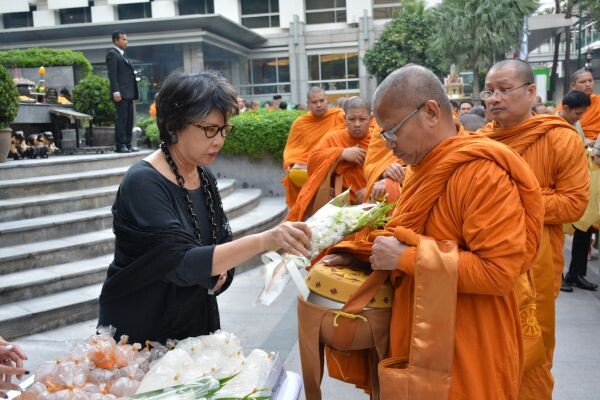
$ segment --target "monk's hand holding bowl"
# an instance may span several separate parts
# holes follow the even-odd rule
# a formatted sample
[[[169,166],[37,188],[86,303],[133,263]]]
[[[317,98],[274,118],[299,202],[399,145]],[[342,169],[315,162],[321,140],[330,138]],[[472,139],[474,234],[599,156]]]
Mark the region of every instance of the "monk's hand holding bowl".
[[[323,257],[321,261],[324,265],[332,267],[342,265],[347,266],[352,264],[353,258],[350,254],[341,253],[339,254],[329,254]]]
[[[264,251],[276,251],[280,249],[291,254],[301,256],[310,257],[310,251],[311,247],[310,243],[311,233],[310,229],[306,223],[302,222],[285,222],[260,234],[262,241],[262,247]]]
[[[405,173],[405,169],[401,164],[397,163],[391,163],[386,169],[383,174],[383,177],[391,179],[399,183],[402,183],[404,179]]]
[[[366,149],[358,147],[348,147],[343,150],[341,156],[342,160],[358,164],[363,164],[366,154]]]
[[[396,270],[398,260],[408,247],[393,237],[386,237],[380,236],[374,240],[372,248],[371,255],[369,259],[373,270]]]
[[[386,193],[386,188],[385,179],[382,179],[374,183],[371,194],[371,199],[375,200],[379,200],[383,198],[383,197]]]

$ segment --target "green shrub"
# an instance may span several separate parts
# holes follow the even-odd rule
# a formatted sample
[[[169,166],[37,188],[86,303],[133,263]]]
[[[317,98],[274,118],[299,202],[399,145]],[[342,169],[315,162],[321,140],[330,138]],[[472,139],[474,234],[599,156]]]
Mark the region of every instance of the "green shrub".
[[[30,48],[23,50],[18,50],[0,51],[0,64],[4,66],[8,69],[15,67],[24,68],[38,68],[42,66],[48,67],[51,66],[73,66],[76,70],[80,68],[82,77],[86,77],[92,73],[92,65],[82,52],[78,52],[69,50],[61,50],[45,48]]]
[[[295,110],[273,111],[259,110],[257,111],[247,111],[230,119],[230,123],[236,126],[234,132],[229,135],[222,150],[222,154],[235,155],[245,155],[251,158],[257,159],[262,158],[268,158],[278,161],[282,160],[283,151],[286,143],[290,127],[294,120],[306,112],[305,111]]]
[[[7,127],[16,117],[18,110],[18,92],[11,75],[5,68],[0,65],[0,128]]]
[[[156,120],[150,117],[144,117],[146,118],[141,118],[136,121],[136,126],[142,129],[142,134],[149,139],[150,143],[156,145],[160,144],[159,131],[156,122]]]
[[[89,75],[78,83],[73,90],[73,105],[77,111],[94,116],[93,124],[97,126],[113,126],[115,119],[115,106],[111,98],[110,85],[108,79],[95,75]]]

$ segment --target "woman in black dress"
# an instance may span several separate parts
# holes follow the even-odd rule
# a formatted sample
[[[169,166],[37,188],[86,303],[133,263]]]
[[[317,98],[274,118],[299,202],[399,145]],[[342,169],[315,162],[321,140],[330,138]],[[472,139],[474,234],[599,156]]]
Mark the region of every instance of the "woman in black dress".
[[[173,73],[165,81],[157,98],[157,122],[162,142],[159,149],[130,168],[121,183],[112,210],[114,217],[113,226],[116,238],[114,259],[110,266],[100,297],[99,325],[116,327],[115,339],[128,334],[130,342],[160,341],[164,343],[168,338],[179,339],[211,333],[220,327],[216,295],[227,289],[233,278],[235,266],[262,252],[281,249],[294,254],[309,255],[309,230],[304,223],[284,223],[262,233],[250,235],[233,241],[229,224],[223,210],[215,178],[206,166],[212,163],[233,128],[227,119],[237,111],[236,92],[224,78],[210,71],[196,74]]]

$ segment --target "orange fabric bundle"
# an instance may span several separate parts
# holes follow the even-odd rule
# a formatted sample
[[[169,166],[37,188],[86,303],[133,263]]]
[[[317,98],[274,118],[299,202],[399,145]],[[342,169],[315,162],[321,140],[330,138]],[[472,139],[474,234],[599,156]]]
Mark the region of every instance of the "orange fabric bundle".
[[[317,191],[322,184],[328,185],[330,182],[322,182],[328,177],[330,172],[334,175],[343,176],[342,190],[351,189],[350,197],[351,203],[356,204],[356,192],[365,187],[366,183],[363,173],[363,165],[340,160],[340,156],[345,148],[357,146],[364,149],[368,147],[372,132],[361,139],[355,139],[348,132],[347,127],[331,130],[312,150],[308,160],[308,178],[301,189],[296,201],[287,217],[287,221],[301,221],[307,218],[306,212],[314,198]]]
[[[283,166],[284,170],[296,163],[305,164],[308,162],[308,157],[310,152],[313,148],[323,137],[327,132],[337,126],[345,123],[344,118],[344,114],[341,109],[333,108],[327,110],[324,116],[319,118],[315,117],[310,112],[302,116],[295,120],[290,129],[283,155]],[[286,191],[286,203],[290,209],[295,202],[300,189],[291,182],[287,174],[281,182]]]
[[[361,231],[334,247],[330,252],[349,252],[361,259],[368,259],[374,238],[380,235],[392,236],[399,230],[406,228],[438,240],[451,240],[459,245],[458,292],[456,312],[455,345],[451,379],[450,399],[516,399],[524,362],[519,309],[513,288],[518,278],[532,264],[541,240],[543,219],[541,194],[535,177],[521,158],[505,146],[477,135],[451,137],[432,150],[412,171],[405,181],[402,193],[392,219],[383,231]],[[390,336],[390,357],[407,357],[411,338],[412,295],[416,248],[410,246],[399,260],[399,270],[392,271],[392,282],[395,287]]]

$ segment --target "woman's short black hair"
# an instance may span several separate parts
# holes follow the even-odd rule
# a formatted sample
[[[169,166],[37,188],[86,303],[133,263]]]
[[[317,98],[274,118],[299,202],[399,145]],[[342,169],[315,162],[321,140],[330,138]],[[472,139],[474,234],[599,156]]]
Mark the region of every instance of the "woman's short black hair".
[[[213,71],[206,71],[198,73],[188,73],[174,72],[167,77],[162,86],[156,99],[157,122],[160,139],[166,143],[170,144],[170,133],[175,133],[192,123],[196,122],[205,117],[215,109],[221,112],[225,120],[239,111],[237,104],[237,92],[229,82],[219,74]]]

